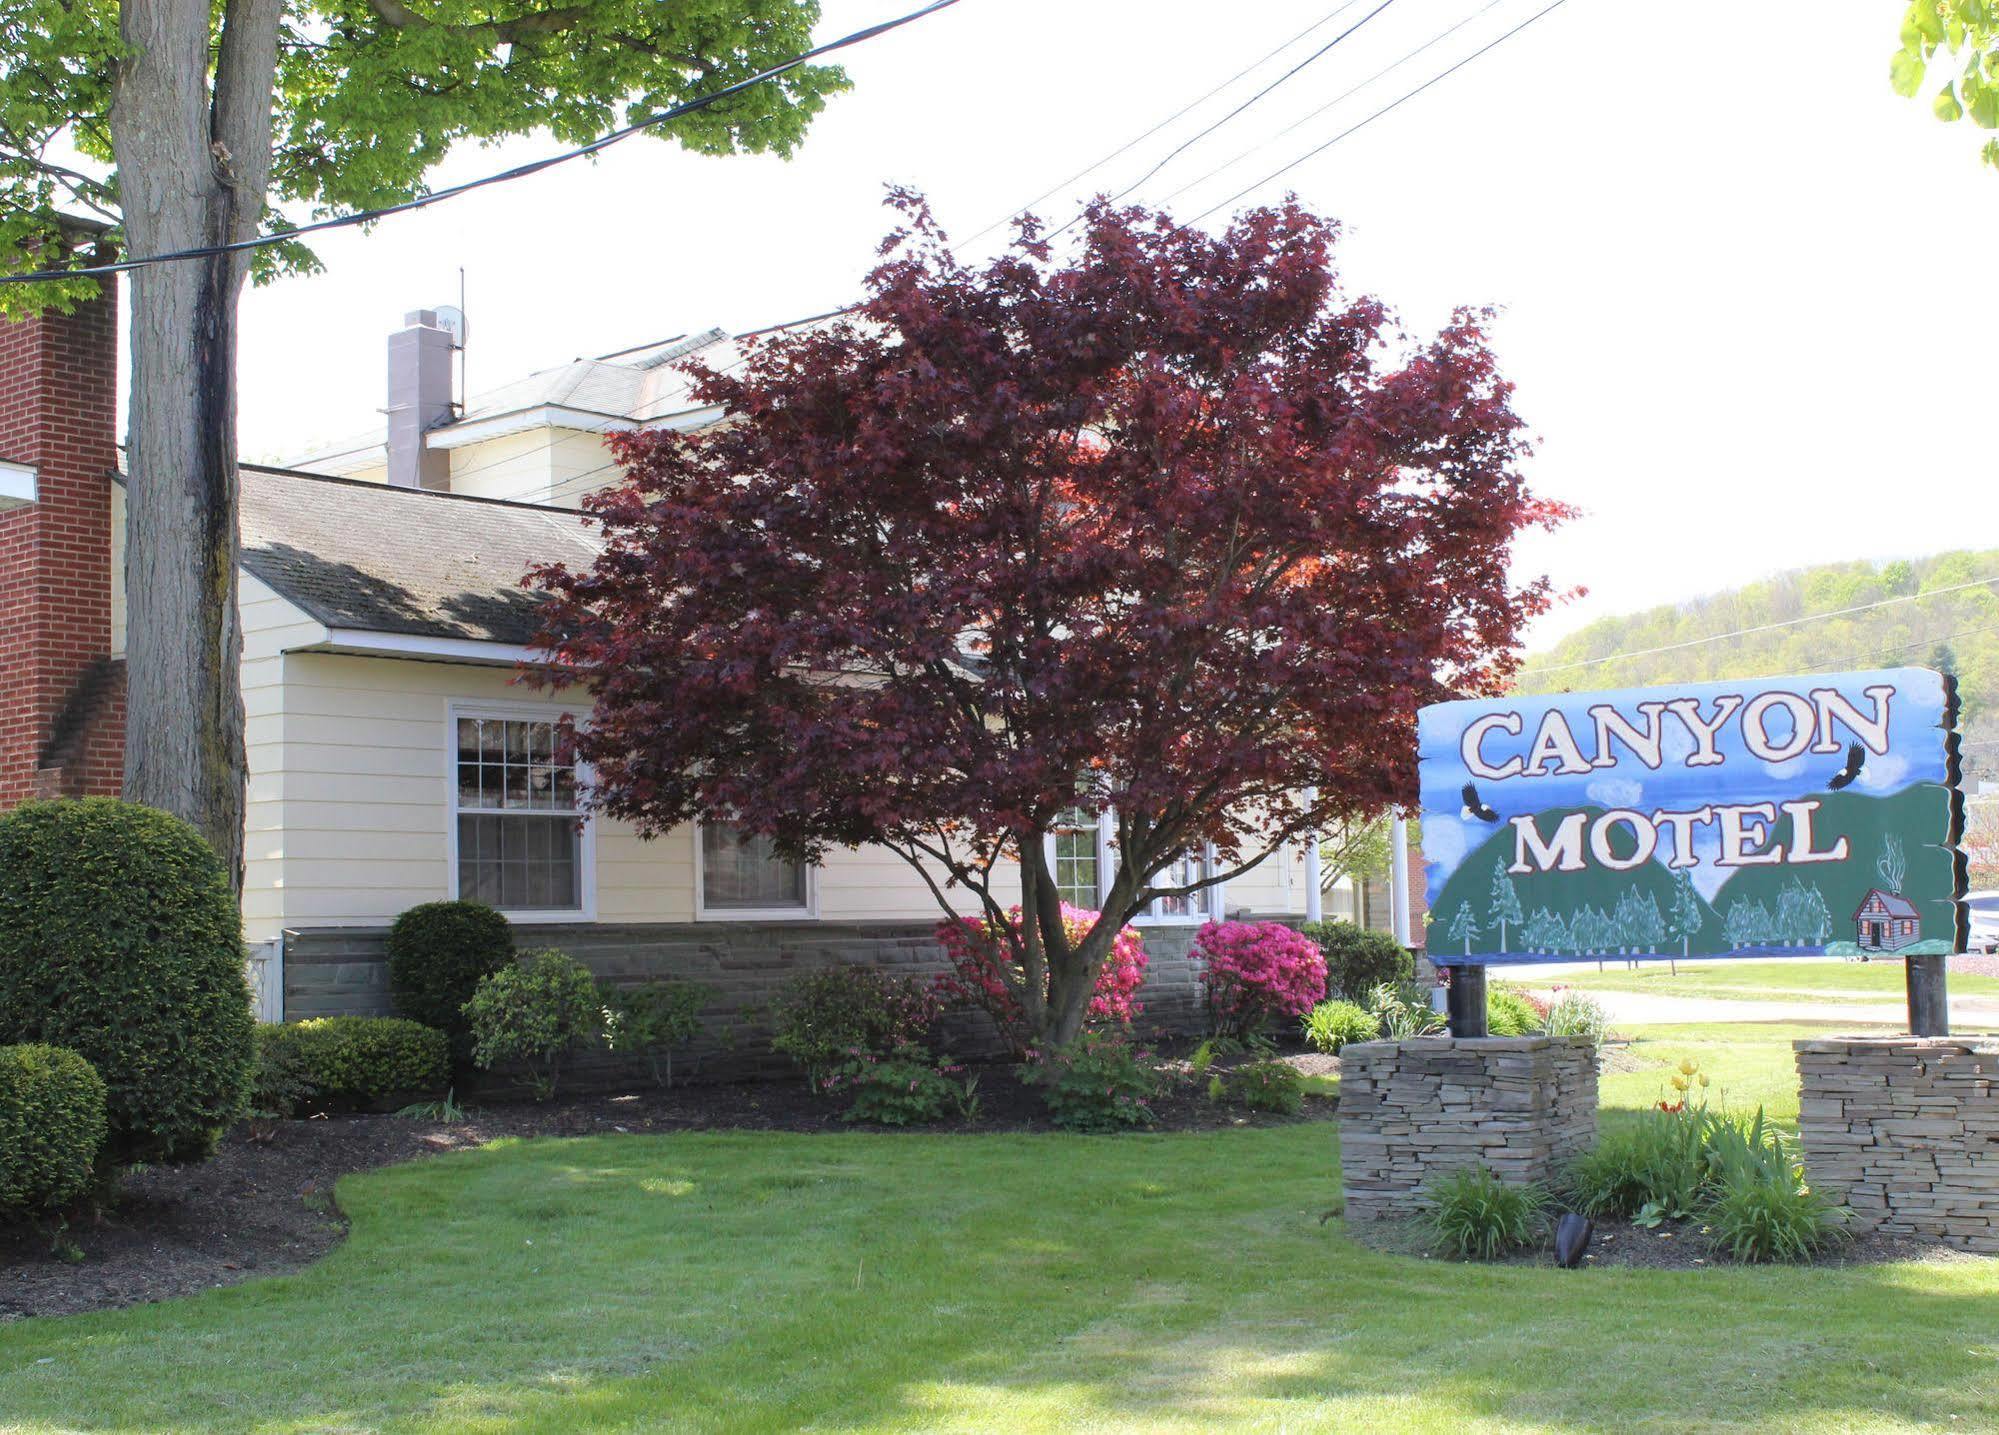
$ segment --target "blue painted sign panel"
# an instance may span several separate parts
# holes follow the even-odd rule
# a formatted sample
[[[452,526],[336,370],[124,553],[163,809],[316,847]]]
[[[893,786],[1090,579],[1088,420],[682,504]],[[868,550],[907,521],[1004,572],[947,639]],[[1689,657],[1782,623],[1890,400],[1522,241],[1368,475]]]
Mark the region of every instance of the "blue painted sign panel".
[[[1920,667],[1435,704],[1419,714],[1423,841],[1431,922],[1427,949],[1439,965],[1681,957],[1827,954],[1905,956],[1960,952],[1963,931],[1954,693],[1941,674]]]

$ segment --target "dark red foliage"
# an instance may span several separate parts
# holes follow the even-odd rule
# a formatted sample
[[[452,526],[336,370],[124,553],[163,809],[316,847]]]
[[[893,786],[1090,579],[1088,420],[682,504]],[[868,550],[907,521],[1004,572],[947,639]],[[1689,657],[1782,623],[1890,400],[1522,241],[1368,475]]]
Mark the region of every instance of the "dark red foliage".
[[[883,842],[976,894],[988,917],[1003,917],[1013,854],[1028,852],[1029,900],[1061,1000],[1079,1016],[1109,938],[1155,894],[1149,881],[1178,853],[1212,841],[1222,876],[1303,832],[1415,799],[1414,710],[1445,692],[1492,693],[1508,676],[1523,623],[1546,605],[1546,584],[1508,581],[1513,536],[1563,511],[1530,495],[1519,469],[1527,445],[1473,311],[1398,359],[1383,305],[1339,290],[1330,260],[1337,227],[1292,205],[1246,213],[1217,238],[1135,209],[1092,208],[1080,250],[1056,260],[1028,223],[1005,254],[977,269],[960,264],[915,196],[895,196],[905,223],[886,240],[864,304],[842,320],[757,342],[739,373],[700,372],[699,399],[726,407],[735,421],[697,436],[656,430],[614,438],[627,482],[589,501],[610,546],[591,570],[544,569],[552,682],[587,684],[597,708],[576,746],[594,767],[597,803],[651,832],[718,810],[808,856],[834,845]],[[1068,947],[1038,839],[1080,792],[1086,810],[1114,810],[1122,862],[1097,942]]]

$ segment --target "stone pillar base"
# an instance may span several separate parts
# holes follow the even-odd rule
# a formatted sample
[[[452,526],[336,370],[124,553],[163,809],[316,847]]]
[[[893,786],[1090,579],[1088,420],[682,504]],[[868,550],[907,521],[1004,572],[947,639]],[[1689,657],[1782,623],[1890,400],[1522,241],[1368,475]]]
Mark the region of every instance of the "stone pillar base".
[[[1854,1209],[1854,1231],[1923,1236],[1971,1250],[1999,1253],[1999,1037],[1857,1036],[1794,1041],[1801,1084],[1800,1133],[1808,1180]]]
[[[1595,1046],[1583,1038],[1420,1038],[1351,1044],[1341,1049],[1339,1120],[1345,1219],[1351,1225],[1412,1215],[1422,1202],[1422,1189],[1433,1177],[1460,1167],[1483,1164],[1509,1185],[1544,1182],[1595,1141],[1598,1096]]]

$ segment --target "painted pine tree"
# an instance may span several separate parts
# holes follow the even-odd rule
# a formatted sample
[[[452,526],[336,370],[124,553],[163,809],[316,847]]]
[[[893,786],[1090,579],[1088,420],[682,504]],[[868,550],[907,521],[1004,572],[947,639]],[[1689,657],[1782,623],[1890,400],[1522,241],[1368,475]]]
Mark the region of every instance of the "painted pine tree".
[[[1516,886],[1503,858],[1495,860],[1490,891],[1489,923],[1498,933],[1498,951],[1507,952],[1508,925],[1522,923],[1524,916]]]
[[[1474,912],[1469,902],[1461,902],[1447,926],[1446,933],[1447,939],[1454,945],[1462,944],[1463,955],[1470,956],[1472,943],[1480,933]]]
[[[1700,932],[1703,922],[1702,908],[1690,875],[1684,868],[1674,871],[1674,889],[1665,917],[1666,931],[1681,942],[1683,956],[1690,955],[1691,939]]]

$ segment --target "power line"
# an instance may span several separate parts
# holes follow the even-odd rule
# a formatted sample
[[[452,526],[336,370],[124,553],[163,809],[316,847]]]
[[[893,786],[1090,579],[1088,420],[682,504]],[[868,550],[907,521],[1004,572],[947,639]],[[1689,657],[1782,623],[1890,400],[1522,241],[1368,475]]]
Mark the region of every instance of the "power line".
[[[1999,581],[1999,574],[1987,578],[1948,586],[1913,595],[1904,595],[1846,608],[1715,634],[1651,648],[1616,653],[1558,664],[1534,667],[1523,672],[1523,676],[1571,670],[1631,658],[1649,656],[1796,626],[1804,623],[1845,616],[1909,602],[1916,602],[1958,591],[1987,586]]]
[[[0,284],[19,284],[107,276],[159,264],[241,253],[289,241],[304,235],[363,224],[430,206],[486,186],[513,181],[599,152],[635,134],[715,104],[829,54],[863,43],[957,4],[959,0],[932,0],[921,8],[820,45],[744,79],[670,107],[575,148],[394,204],[310,222],[290,229],[225,244],[196,247],[98,265],[0,275]]]
[[[1850,668],[1865,658],[1872,658],[1907,651],[1911,649],[1934,646],[1946,643],[1955,638],[1999,631],[1999,624],[1989,624],[1872,650],[1847,658],[1835,660],[1824,660],[1810,664],[1811,669],[1831,667]]]
[[[1337,106],[1399,68],[1501,4],[1504,0],[1488,0],[1484,5],[1339,95],[1215,168],[1169,192],[1157,202],[1163,206],[1182,194],[1203,184],[1239,164],[1244,160]]]
[[[1345,1],[1278,46],[1157,122],[1142,133],[968,236],[964,243],[974,243],[1014,218],[1019,217],[1103,166],[1119,158],[1259,68],[1351,8],[1359,0]]]
[[[1176,158],[1230,122],[1324,56],[1393,4],[1396,0],[1382,0],[1363,17],[1222,116],[1179,144],[1143,174],[1112,196],[1113,203],[1123,199],[1156,175]],[[1048,236],[1051,240],[1061,235],[1081,219],[1081,212]]]
[[[1562,5],[1567,0],[1553,0],[1550,4],[1438,74],[1319,145],[1194,216],[1187,224],[1197,223],[1301,165],[1414,98],[1535,23]]]

